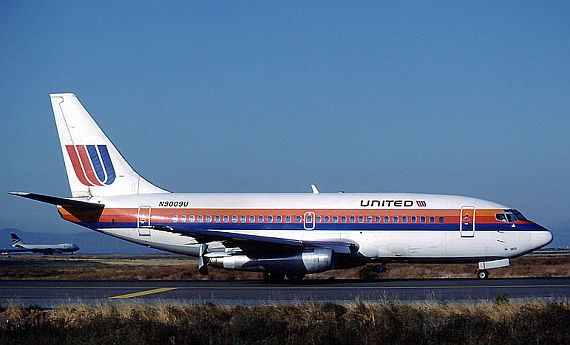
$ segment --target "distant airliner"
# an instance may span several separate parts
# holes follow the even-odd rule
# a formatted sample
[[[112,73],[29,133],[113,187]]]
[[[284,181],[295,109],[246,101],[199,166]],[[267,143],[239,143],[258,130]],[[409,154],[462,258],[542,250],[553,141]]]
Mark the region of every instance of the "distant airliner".
[[[148,182],[134,171],[73,94],[51,94],[51,100],[72,196],[68,198],[21,192],[12,194],[56,205],[62,218],[85,227],[128,241],[159,249],[199,257],[199,272],[206,273],[208,265],[233,270],[261,271],[267,281],[281,280],[286,276],[292,280],[302,279],[305,274],[359,266],[369,262],[478,263],[477,277],[488,278],[488,269],[509,266],[509,260],[551,243],[552,234],[545,228],[527,219],[517,210],[494,202],[460,196],[417,194],[383,194],[320,193],[313,185],[313,192],[304,194],[205,194],[171,193]]]
[[[0,249],[0,253],[21,252],[26,252],[43,253],[44,255],[61,254],[69,251],[72,255],[75,251],[80,250],[78,246],[72,243],[54,244],[38,244],[32,245],[23,243],[19,237],[15,233],[10,233],[13,243],[11,249]]]

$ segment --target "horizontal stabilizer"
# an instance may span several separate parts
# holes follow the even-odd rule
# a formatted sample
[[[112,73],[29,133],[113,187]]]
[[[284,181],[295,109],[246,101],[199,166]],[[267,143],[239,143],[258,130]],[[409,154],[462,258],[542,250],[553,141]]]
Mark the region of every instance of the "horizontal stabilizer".
[[[65,207],[68,206],[76,208],[84,208],[90,209],[95,208],[99,208],[103,209],[105,205],[98,203],[93,203],[82,201],[65,198],[44,195],[25,192],[8,192],[8,194],[19,196],[51,204]]]
[[[8,192],[10,194],[55,205],[59,206],[80,221],[90,223],[97,222],[101,215],[105,206],[104,204],[87,202],[65,198],[44,195],[24,192]]]

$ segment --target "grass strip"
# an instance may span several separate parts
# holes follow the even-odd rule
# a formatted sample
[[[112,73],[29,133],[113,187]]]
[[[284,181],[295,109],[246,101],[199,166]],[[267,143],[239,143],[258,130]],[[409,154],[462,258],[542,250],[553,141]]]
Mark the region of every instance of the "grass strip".
[[[151,306],[135,303],[109,303],[92,306],[81,304],[61,306],[53,309],[25,308],[12,304],[0,309],[0,344],[8,344],[230,344],[458,344],[570,344],[570,304],[566,301],[509,302],[506,298],[493,303],[459,304],[424,303],[408,304],[389,302],[371,304],[357,303],[348,305],[324,304],[283,305],[248,307],[228,307],[212,305],[176,305],[168,304]]]

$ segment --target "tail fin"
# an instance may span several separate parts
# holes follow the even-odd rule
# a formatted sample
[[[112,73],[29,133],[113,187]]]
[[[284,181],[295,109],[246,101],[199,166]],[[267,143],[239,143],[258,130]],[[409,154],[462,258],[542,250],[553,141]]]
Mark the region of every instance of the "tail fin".
[[[22,242],[21,241],[21,240],[16,234],[12,233],[10,234],[12,239],[13,245],[15,245]]]
[[[71,191],[73,197],[109,196],[118,195],[126,195],[152,193],[166,193],[168,192],[151,184],[134,171],[84,108],[74,94],[68,93],[50,95],[54,114]]]

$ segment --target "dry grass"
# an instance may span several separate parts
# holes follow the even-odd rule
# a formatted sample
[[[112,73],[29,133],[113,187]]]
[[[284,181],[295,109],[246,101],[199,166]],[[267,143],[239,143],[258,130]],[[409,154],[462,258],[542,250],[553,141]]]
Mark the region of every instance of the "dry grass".
[[[511,303],[449,304],[445,305],[433,303],[405,304],[392,303],[339,305],[333,304],[310,304],[293,306],[223,307],[208,305],[199,306],[177,305],[148,306],[136,304],[68,305],[49,310],[25,309],[12,304],[0,311],[0,344],[211,344],[422,344],[570,344],[570,305],[566,302],[548,302],[538,301],[530,303]]]
[[[51,257],[25,256],[19,265],[7,265],[4,261],[0,261],[0,279],[60,279],[83,280],[225,280],[261,279],[261,273],[232,271],[212,268],[208,276],[200,275],[197,271],[197,261],[177,256],[164,256],[124,257],[91,255],[93,256],[61,257]],[[364,267],[345,270],[337,270],[308,276],[313,279],[409,279],[442,278],[473,278],[476,268],[476,264],[388,264],[387,271],[379,274],[375,271],[379,265],[370,264]],[[570,256],[544,257],[524,256],[510,261],[512,266],[489,271],[492,278],[533,277],[570,277]]]

